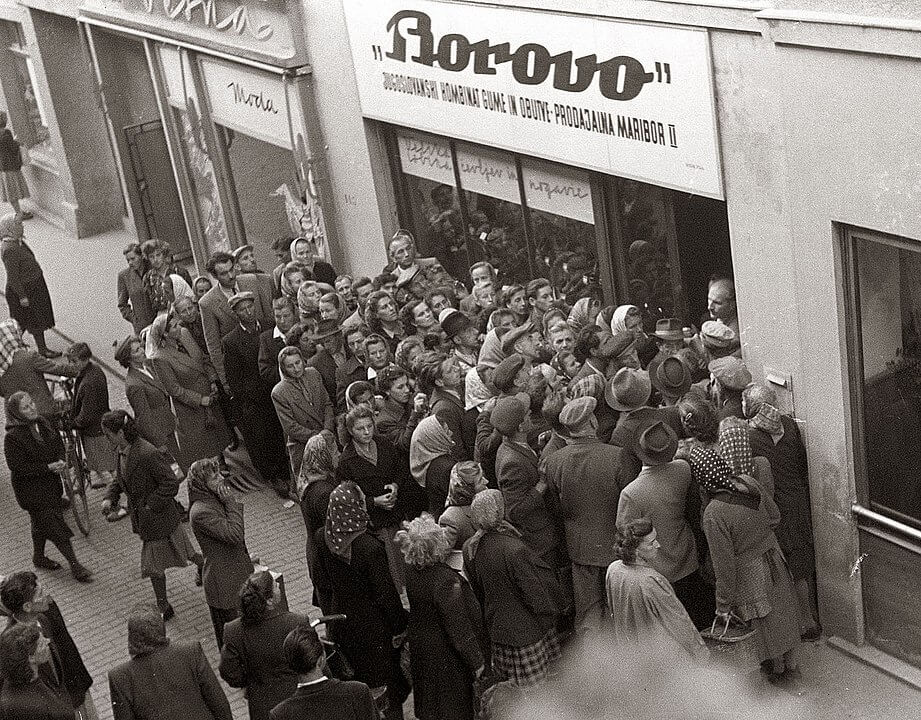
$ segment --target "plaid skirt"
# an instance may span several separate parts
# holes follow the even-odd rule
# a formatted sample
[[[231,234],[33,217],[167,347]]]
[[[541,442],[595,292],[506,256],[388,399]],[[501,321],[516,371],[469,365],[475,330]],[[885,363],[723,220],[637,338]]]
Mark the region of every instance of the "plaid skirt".
[[[497,681],[509,681],[518,686],[537,685],[547,677],[551,664],[559,660],[562,655],[556,630],[552,627],[540,640],[528,646],[518,647],[494,643],[492,645],[492,669]]]
[[[142,546],[141,559],[141,569],[142,577],[163,576],[167,568],[174,567],[186,567],[197,553],[183,525],[179,524],[171,535],[165,539],[145,541]]]

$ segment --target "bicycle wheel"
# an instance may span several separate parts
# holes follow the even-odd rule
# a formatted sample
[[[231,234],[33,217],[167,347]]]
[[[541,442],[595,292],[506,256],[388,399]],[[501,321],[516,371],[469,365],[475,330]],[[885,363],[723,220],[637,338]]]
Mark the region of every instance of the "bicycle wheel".
[[[71,502],[71,508],[76,524],[83,535],[88,537],[90,530],[90,516],[86,491],[86,474],[82,460],[72,447],[68,447],[66,456],[67,466],[65,481],[65,490]]]

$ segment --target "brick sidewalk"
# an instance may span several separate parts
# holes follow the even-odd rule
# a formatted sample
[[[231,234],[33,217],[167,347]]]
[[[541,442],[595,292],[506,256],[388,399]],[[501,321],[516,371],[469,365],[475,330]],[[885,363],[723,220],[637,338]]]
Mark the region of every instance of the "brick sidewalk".
[[[129,519],[110,524],[97,512],[104,490],[91,490],[92,529],[89,538],[82,537],[70,515],[67,520],[75,531],[74,546],[78,557],[94,572],[95,582],[86,586],[73,581],[66,569],[54,572],[37,571],[42,581],[57,600],[94,681],[91,691],[102,720],[112,719],[107,678],[109,668],[128,659],[126,620],[133,605],[138,602],[152,603],[154,599],[149,581],[140,577],[140,541],[131,531]],[[244,498],[248,549],[271,568],[284,573],[289,603],[294,611],[318,613],[309,603],[312,588],[304,559],[304,525],[297,505],[286,510],[273,491],[249,492]],[[203,591],[194,585],[194,569],[168,570],[168,592],[177,616],[167,623],[168,635],[176,641],[201,640],[207,656],[216,670],[219,656]],[[31,569],[31,543],[28,517],[15,503],[6,466],[4,462],[0,466],[0,510],[5,531],[0,535],[0,575],[21,569]],[[242,693],[225,686],[236,718],[247,719],[246,703]],[[121,382],[110,378],[110,395],[113,407],[127,407]],[[60,561],[56,549],[49,544],[48,555]]]

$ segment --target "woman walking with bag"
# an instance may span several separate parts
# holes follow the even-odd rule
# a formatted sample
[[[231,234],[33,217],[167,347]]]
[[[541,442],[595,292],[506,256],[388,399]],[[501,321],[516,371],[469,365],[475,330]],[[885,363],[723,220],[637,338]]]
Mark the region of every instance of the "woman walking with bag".
[[[170,458],[141,437],[132,416],[120,409],[105,414],[102,419],[103,433],[116,451],[117,478],[109,487],[102,505],[103,512],[108,513],[118,502],[123,491],[128,497],[128,508],[134,533],[139,535],[142,541],[141,560],[142,577],[149,577],[164,622],[176,614],[167,598],[166,581],[166,569],[172,567],[186,567],[190,561],[201,568],[203,564],[202,556],[196,552],[185,530],[180,523],[180,510],[175,498],[180,482],[171,468]]]

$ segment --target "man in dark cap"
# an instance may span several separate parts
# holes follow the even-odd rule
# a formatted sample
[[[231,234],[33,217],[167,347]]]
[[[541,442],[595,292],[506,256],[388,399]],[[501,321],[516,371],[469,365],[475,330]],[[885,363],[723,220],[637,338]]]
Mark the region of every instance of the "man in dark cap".
[[[238,324],[222,339],[222,353],[224,358],[226,377],[231,389],[239,429],[253,464],[265,482],[272,486],[280,496],[287,497],[289,481],[288,460],[282,431],[271,398],[259,373],[259,345],[261,329],[255,310],[255,293],[248,291],[242,291],[232,296],[229,301],[231,308],[238,320]]]
[[[609,564],[614,561],[613,550],[618,501],[621,490],[620,463],[621,450],[602,442],[597,435],[597,420],[594,414],[596,400],[591,397],[581,397],[570,401],[563,407],[559,419],[569,435],[566,446],[548,457],[544,466],[544,476],[551,490],[558,496],[564,524],[567,552],[571,562],[576,629],[598,628],[606,615],[605,573]]]
[[[479,332],[465,313],[451,309],[443,311],[444,319],[440,321],[441,326],[452,347],[451,351],[458,361],[462,375],[466,376],[467,372],[476,366],[480,347]]]
[[[698,628],[708,626],[713,619],[715,608],[714,590],[707,586],[699,571],[697,548],[692,527],[688,520],[688,501],[693,492],[690,466],[686,462],[673,459],[678,445],[678,435],[664,422],[657,420],[640,432],[637,444],[637,451],[642,463],[642,469],[638,476],[623,489],[618,502],[617,523],[620,526],[640,518],[647,518],[655,528],[660,546],[659,552],[651,562],[654,568],[669,580],[677,596]]]
[[[495,401],[488,401],[477,418],[477,428],[474,453],[474,460],[480,463],[490,487],[498,487],[495,471],[495,460],[498,449],[502,442],[502,435],[491,424],[491,413],[495,405]],[[493,372],[492,384],[499,392],[499,398],[513,396],[526,390],[531,371],[531,362],[522,355],[515,353],[504,359]]]
[[[532,362],[538,361],[539,355],[535,338],[537,331],[537,326],[530,322],[527,322],[522,325],[510,330],[502,336],[501,347],[503,353],[507,356],[517,353],[527,358]]]

